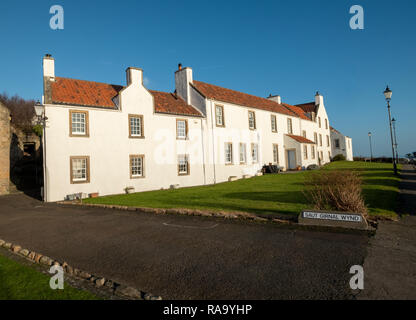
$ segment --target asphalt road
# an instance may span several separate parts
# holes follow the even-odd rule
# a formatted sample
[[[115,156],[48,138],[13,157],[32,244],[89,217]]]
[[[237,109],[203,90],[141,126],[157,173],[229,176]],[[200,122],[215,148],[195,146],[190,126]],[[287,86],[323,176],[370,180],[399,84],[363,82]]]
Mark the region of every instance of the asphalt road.
[[[54,204],[45,204],[23,195],[0,196],[0,238],[20,245],[87,271],[118,281],[161,296],[165,299],[344,299],[353,298],[349,283],[351,266],[356,264],[363,265],[368,238],[364,235],[286,229],[270,225],[210,218],[173,215],[159,215],[93,208],[65,207]]]

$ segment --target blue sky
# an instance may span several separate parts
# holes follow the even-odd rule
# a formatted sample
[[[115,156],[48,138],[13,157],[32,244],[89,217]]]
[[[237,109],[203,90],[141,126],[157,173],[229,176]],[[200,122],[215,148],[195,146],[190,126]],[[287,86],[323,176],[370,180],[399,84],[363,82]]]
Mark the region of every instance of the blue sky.
[[[0,34],[2,41],[0,56],[0,91],[20,95],[26,98],[40,99],[42,92],[41,57],[50,52],[56,60],[56,75],[60,76],[125,85],[125,70],[128,65],[143,68],[147,85],[151,90],[174,91],[174,73],[179,62],[194,69],[194,79],[265,97],[270,94],[280,94],[284,102],[295,104],[312,101],[317,90],[323,94],[331,125],[353,138],[354,155],[369,155],[368,131],[373,132],[373,150],[376,155],[391,155],[386,104],[382,93],[387,83],[393,91],[392,112],[397,121],[397,131],[400,155],[416,150],[414,127],[416,123],[416,42],[415,1],[342,1],[179,1],[61,1],[0,1]],[[364,9],[364,30],[350,30],[349,25],[349,7],[359,3]],[[64,7],[64,30],[51,30],[49,9],[54,3]]]

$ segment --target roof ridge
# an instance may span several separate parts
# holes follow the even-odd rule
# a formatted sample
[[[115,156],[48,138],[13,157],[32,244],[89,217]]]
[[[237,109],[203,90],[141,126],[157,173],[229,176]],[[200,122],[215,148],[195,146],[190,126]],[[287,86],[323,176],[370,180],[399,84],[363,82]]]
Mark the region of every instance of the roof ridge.
[[[89,80],[78,79],[65,77],[55,77],[55,79],[64,79],[77,81],[93,83],[102,84],[107,85],[120,87],[124,88],[126,86],[115,84],[113,84],[105,82],[101,82]]]
[[[194,81],[205,84],[209,85],[223,89],[232,91],[238,93],[250,96],[264,100],[271,102],[277,105],[282,105],[272,100],[262,97],[248,93],[247,93],[240,91],[228,88],[223,87],[216,85],[201,81],[198,80],[194,80]]]

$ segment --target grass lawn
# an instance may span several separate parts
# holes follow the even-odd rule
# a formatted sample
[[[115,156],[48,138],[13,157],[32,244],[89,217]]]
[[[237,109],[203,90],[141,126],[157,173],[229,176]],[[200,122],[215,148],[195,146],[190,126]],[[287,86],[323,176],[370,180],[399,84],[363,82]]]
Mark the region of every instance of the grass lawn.
[[[99,299],[88,292],[79,290],[71,287],[65,282],[63,290],[52,290],[49,285],[50,276],[44,274],[32,267],[21,264],[4,256],[0,253],[0,300],[86,300]]]
[[[304,186],[304,177],[311,172],[304,171],[284,174],[268,175],[207,186],[184,188],[173,190],[162,190],[129,194],[117,195],[86,199],[85,202],[91,203],[110,204],[156,208],[183,208],[249,212],[261,215],[272,215],[278,217],[293,217],[298,215],[301,210],[310,207],[302,193]],[[344,161],[328,164],[323,170],[334,169],[359,170],[363,179],[363,193],[370,215],[379,215],[393,217],[397,216],[395,212],[399,178],[393,176],[391,164],[360,162],[349,162]]]

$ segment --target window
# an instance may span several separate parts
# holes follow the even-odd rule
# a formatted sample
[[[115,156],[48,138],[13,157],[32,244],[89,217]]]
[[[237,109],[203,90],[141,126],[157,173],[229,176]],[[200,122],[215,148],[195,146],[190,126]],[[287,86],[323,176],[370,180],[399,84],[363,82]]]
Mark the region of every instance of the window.
[[[315,159],[315,146],[313,145],[311,145],[311,158],[314,159]]]
[[[273,162],[277,164],[279,163],[279,159],[278,146],[277,144],[273,144]]]
[[[70,157],[70,179],[72,184],[77,183],[88,183],[90,182],[89,165],[89,156],[73,156],[75,157]]]
[[[330,161],[331,159],[331,154],[328,150],[328,155]]]
[[[330,139],[328,135],[326,137],[327,143],[327,147],[330,147]]]
[[[290,119],[289,117],[287,120],[287,126],[288,134],[293,134],[292,121],[291,117]]]
[[[249,129],[253,130],[257,128],[256,127],[255,112],[253,111],[248,111],[249,128]]]
[[[131,115],[131,114],[127,117],[129,117],[129,137],[132,138],[144,138],[143,121],[143,116],[141,115]]]
[[[189,159],[188,155],[179,155],[178,158],[178,175],[189,175]]]
[[[323,135],[319,134],[319,145],[322,146],[322,136]]]
[[[177,139],[187,139],[188,128],[188,124],[187,120],[179,119],[177,119],[176,122],[176,127]]]
[[[217,105],[215,106],[216,122],[216,126],[225,126],[224,117],[224,110],[223,106]]]
[[[325,119],[325,128],[328,129],[328,121],[329,120]]]
[[[335,139],[335,148],[339,149],[340,147],[340,143],[339,139]]]
[[[251,145],[252,149],[252,162],[254,163],[258,162],[258,145],[254,143]]]
[[[233,152],[232,143],[225,143],[225,163],[228,164],[232,164],[233,162]]]
[[[130,178],[140,178],[144,177],[144,155],[130,155]]]
[[[304,129],[302,132],[302,135],[305,139],[306,137],[306,132]]]
[[[314,132],[314,141],[317,145],[318,143],[318,141],[317,134],[318,133]]]
[[[79,111],[71,110],[69,111],[70,121],[70,136],[79,136],[88,137],[89,135],[88,111]]]
[[[350,141],[348,138],[348,148],[351,148]]]
[[[304,159],[307,160],[308,158],[308,154],[307,145],[304,145],[303,147]]]
[[[271,115],[271,128],[272,132],[277,132],[277,126],[276,117],[275,115]]]
[[[244,143],[240,143],[240,147],[239,151],[240,161],[241,164],[245,164],[246,162],[246,144]]]
[[[319,128],[321,128],[321,119],[319,116],[318,119]]]

